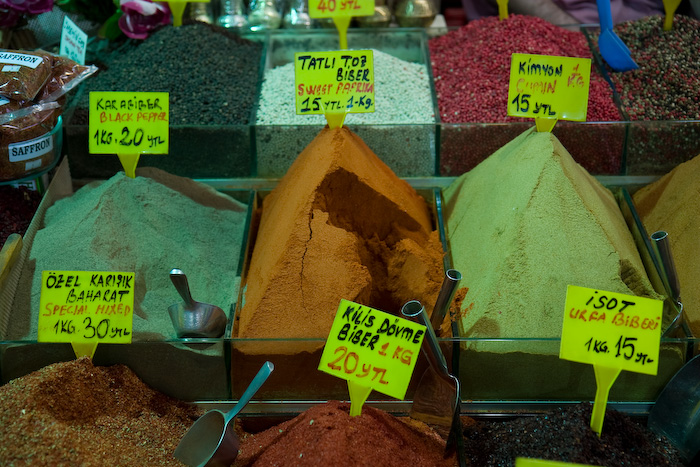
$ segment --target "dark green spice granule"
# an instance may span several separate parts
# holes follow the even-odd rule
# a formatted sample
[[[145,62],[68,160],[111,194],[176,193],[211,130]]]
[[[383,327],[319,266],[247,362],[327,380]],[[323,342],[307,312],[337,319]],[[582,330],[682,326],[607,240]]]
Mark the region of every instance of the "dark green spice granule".
[[[608,410],[605,416],[601,439],[589,427],[592,405],[580,404],[553,413],[531,417],[520,417],[512,420],[491,422],[463,418],[465,450],[466,458],[473,466],[514,466],[516,457],[525,457],[602,466],[683,466],[677,452],[666,440],[655,435],[641,425],[620,412]]]
[[[261,45],[240,38],[222,28],[199,23],[175,27],[168,26],[158,31],[137,46],[122,52],[109,61],[106,68],[85,82],[86,89],[71,124],[87,124],[88,91],[137,91],[170,92],[170,125],[220,125],[247,124],[255,101],[261,52]]]
[[[700,21],[686,16],[675,15],[672,31],[663,31],[663,16],[653,16],[615,26],[614,30],[630,49],[633,58],[640,69],[621,73],[611,73],[612,80],[621,96],[624,107],[632,120],[673,120],[700,119]]]

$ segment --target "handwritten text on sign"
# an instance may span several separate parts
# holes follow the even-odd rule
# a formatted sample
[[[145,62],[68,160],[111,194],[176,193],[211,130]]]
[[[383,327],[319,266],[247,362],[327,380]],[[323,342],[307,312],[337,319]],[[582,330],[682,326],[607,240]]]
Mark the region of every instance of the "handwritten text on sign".
[[[507,115],[512,116],[564,120],[585,121],[587,112],[591,59],[513,53],[512,57],[509,83]]]
[[[38,340],[42,342],[78,342],[131,343],[134,294],[134,272],[56,271],[43,271],[38,330]]]
[[[169,149],[169,94],[164,92],[90,92],[89,101],[89,153],[94,154],[167,154]]]
[[[296,114],[323,114],[329,111],[341,112],[344,108],[349,113],[365,113],[374,112],[374,89],[373,54],[371,50],[353,51],[336,51],[301,53],[295,53],[295,80]]]
[[[657,374],[663,301],[569,285],[567,291],[563,328],[561,337],[560,358],[585,363],[593,364],[653,375]]]
[[[378,391],[398,399],[404,398],[424,337],[425,327],[399,317],[342,299],[325,346],[318,369],[335,376]]]
[[[374,0],[309,0],[309,15],[313,18],[323,18],[347,16],[370,16],[374,14],[374,10],[375,4]]]

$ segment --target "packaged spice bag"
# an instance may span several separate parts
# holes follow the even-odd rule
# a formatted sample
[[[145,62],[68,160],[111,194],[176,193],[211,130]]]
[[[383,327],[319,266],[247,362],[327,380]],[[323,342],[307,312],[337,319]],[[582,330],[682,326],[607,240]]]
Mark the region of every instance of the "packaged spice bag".
[[[3,113],[0,117],[0,182],[10,181],[20,179],[41,171],[49,167],[60,154],[60,148],[55,145],[56,128],[61,112],[61,106],[56,102],[37,104],[26,107],[21,107],[17,110]],[[5,106],[0,106],[1,113]]]
[[[33,100],[46,84],[51,76],[52,57],[49,53],[42,51],[30,52],[24,51],[0,50],[0,96],[15,100]]]
[[[61,97],[97,71],[97,67],[93,65],[81,65],[67,57],[51,55],[51,74],[47,82],[38,95],[36,100],[42,102],[53,101]]]

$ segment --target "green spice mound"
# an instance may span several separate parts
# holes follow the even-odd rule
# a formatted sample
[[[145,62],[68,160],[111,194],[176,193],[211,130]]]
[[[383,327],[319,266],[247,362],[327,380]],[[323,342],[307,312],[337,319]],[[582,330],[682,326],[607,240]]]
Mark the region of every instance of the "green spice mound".
[[[169,305],[182,300],[169,279],[170,268],[181,268],[187,275],[194,300],[215,304],[228,311],[237,296],[239,279],[237,271],[246,213],[245,206],[205,185],[155,169],[138,169],[136,179],[127,178],[122,171],[105,182],[93,182],[67,198],[58,201],[46,211],[43,228],[37,232],[14,302],[15,315],[10,325],[10,337],[36,337],[42,277],[43,270],[114,271],[135,272],[134,319],[133,323],[134,337],[138,339],[158,339],[176,337],[167,309]]]
[[[613,195],[576,163],[553,134],[536,132],[532,129],[525,132],[493,154],[471,171],[461,176],[445,191],[447,230],[455,267],[463,274],[461,285],[470,288],[462,304],[461,335],[471,337],[531,338],[558,338],[561,332],[567,284],[657,298],[647,277],[637,250]]]

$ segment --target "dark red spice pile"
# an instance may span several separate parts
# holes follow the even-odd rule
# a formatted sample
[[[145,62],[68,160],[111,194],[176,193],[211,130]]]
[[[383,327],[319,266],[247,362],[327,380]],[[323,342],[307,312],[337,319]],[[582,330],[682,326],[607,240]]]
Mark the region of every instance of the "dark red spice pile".
[[[2,465],[30,465],[34,466],[75,465],[87,466],[128,465],[132,466],[183,465],[171,454],[190,425],[201,415],[199,409],[161,394],[150,388],[125,366],[95,367],[87,357],[69,362],[54,364],[0,387],[0,457]]]
[[[38,192],[29,190],[25,187],[0,186],[0,249],[10,234],[17,233],[24,235],[41,200],[41,196]]]
[[[592,58],[587,41],[582,33],[563,29],[537,17],[511,15],[507,20],[501,21],[495,16],[473,21],[460,29],[429,41],[429,45],[441,120],[448,123],[475,122],[497,122],[524,121],[520,118],[506,117],[508,85],[512,53],[521,53]],[[619,120],[619,115],[613,101],[610,86],[592,66],[587,121],[610,121]]]
[[[427,426],[417,422],[410,426],[404,422],[383,411],[365,406],[360,416],[349,417],[349,404],[332,401],[312,408],[293,419],[254,435],[248,435],[241,440],[241,446],[235,466],[353,466],[436,466],[456,466],[455,455],[444,459],[445,442]]]
[[[601,437],[597,436],[589,426],[592,406],[588,404],[579,404],[550,414],[518,418],[506,421],[484,422],[463,417],[465,452],[467,460],[473,465],[484,466],[513,466],[517,457],[524,457],[600,466],[683,466],[678,454],[668,441],[653,434],[643,426],[621,413],[613,410],[607,410]]]
[[[687,16],[675,15],[672,31],[663,31],[664,18],[660,16],[653,16],[617,25],[614,30],[629,48],[633,57],[639,69],[621,73],[611,73],[611,78],[621,96],[624,108],[632,120],[675,120],[700,119],[700,21]]]

